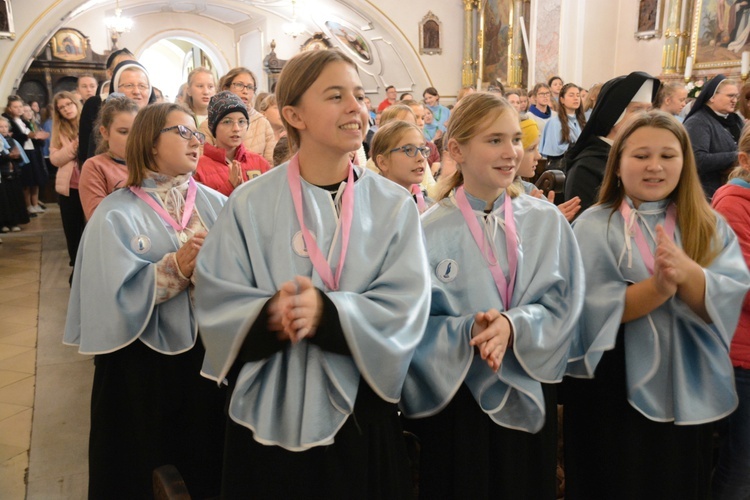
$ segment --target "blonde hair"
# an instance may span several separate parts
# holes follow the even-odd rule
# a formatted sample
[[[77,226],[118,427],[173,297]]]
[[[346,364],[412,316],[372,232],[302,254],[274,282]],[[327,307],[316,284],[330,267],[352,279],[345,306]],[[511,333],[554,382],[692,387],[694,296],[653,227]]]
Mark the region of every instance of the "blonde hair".
[[[683,155],[683,164],[678,184],[669,197],[677,207],[677,224],[680,229],[683,249],[689,257],[703,267],[709,265],[719,253],[720,249],[716,226],[716,217],[705,198],[705,194],[701,186],[691,144],[685,128],[673,117],[664,111],[653,110],[647,113],[641,113],[627,121],[624,129],[620,131],[611,149],[597,204],[610,207],[613,214],[617,212],[625,196],[624,189],[619,183],[618,172],[624,148],[631,135],[637,130],[644,127],[650,127],[669,131],[678,139]]]
[[[403,114],[401,113],[406,113],[411,116],[416,122],[416,116],[412,110],[411,107],[405,104],[394,104],[387,107],[381,114],[379,125],[381,127],[389,122],[397,120],[403,120],[403,118],[398,118]]]
[[[153,151],[170,114],[175,111],[191,116],[185,108],[175,103],[159,103],[144,107],[137,114],[133,124],[132,131],[128,137],[126,145],[126,163],[128,170],[127,186],[140,186],[144,180],[146,170],[155,171],[156,158]]]
[[[195,109],[192,96],[189,94],[188,90],[191,85],[194,78],[199,74],[204,73],[210,75],[212,79],[215,83],[214,74],[208,69],[204,67],[199,67],[194,69],[189,73],[185,90],[184,98],[184,102],[191,112],[195,112]]]
[[[300,53],[291,58],[284,66],[277,83],[276,94],[279,110],[282,111],[285,107],[298,105],[302,97],[318,78],[328,64],[336,62],[343,62],[351,66],[354,70],[359,71],[353,60],[338,50],[322,50],[308,51]],[[280,113],[282,122],[286,128],[291,150],[295,150],[299,147],[301,139],[299,131],[288,123],[282,113]]]
[[[423,138],[422,130],[414,124],[401,120],[395,120],[379,128],[374,135],[370,149],[370,157],[379,169],[378,156],[389,157],[393,148],[394,149],[408,131],[416,131]]]
[[[740,153],[744,153],[750,156],[750,128],[746,125],[743,129],[741,136],[738,142],[738,149]],[[749,182],[750,182],[750,171],[740,165],[736,167],[730,172],[729,177],[730,180],[736,178]]]
[[[459,144],[465,144],[480,133],[486,123],[496,120],[507,112],[517,115],[515,109],[503,98],[497,94],[486,92],[475,92],[464,97],[460,102],[460,106],[454,107],[444,137],[444,142],[446,150],[450,141],[454,140]],[[461,165],[457,163],[457,170],[452,176],[446,179],[437,195],[438,200],[445,198],[456,188],[464,184],[464,180],[461,170]],[[522,188],[514,183],[506,188],[506,193],[513,198],[522,193]]]
[[[57,148],[62,147],[61,137],[65,137],[71,141],[77,138],[78,136],[81,107],[80,101],[70,92],[66,91],[61,91],[54,95],[52,102],[53,103],[51,145]],[[75,105],[77,110],[76,117],[72,120],[68,120],[62,116],[57,106],[59,101],[64,99],[68,99]]]

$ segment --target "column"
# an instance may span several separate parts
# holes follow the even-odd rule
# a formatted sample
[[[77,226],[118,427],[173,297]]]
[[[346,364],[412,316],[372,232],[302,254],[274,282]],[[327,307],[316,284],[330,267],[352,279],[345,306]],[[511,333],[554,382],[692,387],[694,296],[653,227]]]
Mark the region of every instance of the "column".
[[[511,88],[521,88],[523,80],[523,47],[521,23],[521,18],[523,14],[523,0],[514,0],[511,6],[509,34],[509,38],[511,42],[508,49],[508,86]]]
[[[693,0],[681,0],[680,27],[680,31],[678,40],[677,55],[677,65],[676,70],[678,74],[683,74],[685,69],[685,63],[690,50],[690,39],[692,27],[692,19],[691,14],[693,11]]]
[[[474,20],[473,11],[475,4],[475,0],[463,0],[464,8],[464,38],[463,42],[464,46],[463,57],[462,80],[462,86],[473,86],[475,82],[475,75],[474,66],[475,62],[473,56]]]
[[[678,45],[681,38],[682,29],[681,25],[683,0],[670,0],[669,5],[667,27],[665,31],[665,44],[663,48],[662,63],[662,70],[663,74],[674,74],[677,72],[678,50]]]

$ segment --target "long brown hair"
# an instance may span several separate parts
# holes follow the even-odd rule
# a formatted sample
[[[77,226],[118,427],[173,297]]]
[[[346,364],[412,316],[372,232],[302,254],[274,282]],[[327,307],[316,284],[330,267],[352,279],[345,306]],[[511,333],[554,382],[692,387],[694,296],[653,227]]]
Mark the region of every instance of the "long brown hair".
[[[283,114],[283,109],[287,106],[296,106],[304,94],[315,82],[328,64],[335,62],[343,62],[349,65],[358,73],[358,68],[352,59],[338,50],[314,50],[300,53],[291,58],[285,65],[280,75],[277,83],[276,92],[281,119],[286,129],[292,152],[300,147],[300,136],[299,131],[288,123]]]
[[[52,101],[53,105],[53,113],[51,145],[57,148],[62,147],[61,137],[64,137],[72,141],[78,137],[79,123],[81,108],[80,101],[70,92],[66,91],[62,91],[55,94]],[[77,111],[76,116],[73,120],[68,120],[62,116],[58,107],[58,102],[64,99],[68,99],[75,106]]]
[[[569,83],[564,85],[561,89],[559,96],[558,116],[561,124],[561,142],[566,143],[571,143],[570,128],[568,121],[567,111],[564,104],[562,104],[562,100],[568,91],[573,88],[580,90],[580,88],[575,84]],[[583,106],[581,104],[575,111],[575,117],[581,130],[583,129],[586,123],[585,115],[583,110]]]
[[[517,112],[505,99],[494,93],[484,92],[477,92],[465,96],[461,101],[460,106],[454,107],[444,137],[444,143],[447,149],[449,141],[455,141],[459,144],[465,144],[478,134],[479,134],[486,124],[497,119],[505,113],[512,113],[517,116]],[[456,172],[448,178],[438,191],[437,201],[447,197],[456,188],[464,184],[464,180],[459,163]],[[506,193],[512,197],[517,196],[523,192],[517,185],[512,184],[506,188]]]
[[[709,265],[719,253],[720,249],[716,226],[716,217],[705,198],[705,194],[701,186],[690,140],[683,126],[673,117],[663,111],[653,110],[647,113],[641,113],[627,121],[624,129],[620,131],[611,149],[597,204],[610,207],[613,214],[617,212],[625,195],[623,187],[619,185],[618,173],[623,151],[630,136],[637,130],[643,127],[650,127],[669,131],[679,140],[683,156],[683,165],[677,186],[669,196],[677,208],[677,223],[680,229],[683,249],[689,257],[703,267]]]
[[[100,128],[103,127],[108,130],[117,116],[121,113],[137,114],[139,109],[136,103],[124,95],[114,97],[110,95],[103,104],[94,128],[96,132],[97,144],[96,154],[101,154],[109,151],[109,145],[107,141],[100,132]]]

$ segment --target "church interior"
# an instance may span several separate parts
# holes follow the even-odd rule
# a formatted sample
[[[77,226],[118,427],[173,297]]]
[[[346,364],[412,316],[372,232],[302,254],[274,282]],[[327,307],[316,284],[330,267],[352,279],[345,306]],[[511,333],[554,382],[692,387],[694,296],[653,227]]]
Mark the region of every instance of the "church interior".
[[[750,71],[750,40],[723,40],[730,35],[718,28],[717,1],[703,0],[353,0],[1,0],[0,10],[0,97],[17,94],[44,107],[58,91],[75,89],[78,75],[93,75],[100,82],[106,79],[105,62],[113,50],[128,48],[148,71],[152,82],[171,103],[193,68],[206,67],[218,78],[236,66],[248,67],[258,77],[256,93],[271,92],[285,63],[300,51],[331,48],[343,51],[356,62],[366,95],[374,105],[385,99],[387,86],[420,99],[425,88],[436,87],[445,106],[454,103],[463,87],[485,90],[500,83],[506,89],[529,89],[555,75],[584,88],[639,70],[666,81],[677,81],[693,87],[720,73],[745,82]],[[53,188],[42,192],[48,211],[34,218],[21,232],[3,234],[0,249],[0,497],[10,499],[85,498],[87,483],[87,444],[93,356],[83,356],[61,343],[68,300],[70,271]]]

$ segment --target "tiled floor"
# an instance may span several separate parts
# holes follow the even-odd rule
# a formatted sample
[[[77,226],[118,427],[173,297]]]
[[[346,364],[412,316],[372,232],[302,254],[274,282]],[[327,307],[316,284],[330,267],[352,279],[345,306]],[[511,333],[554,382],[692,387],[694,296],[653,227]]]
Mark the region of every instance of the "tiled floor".
[[[88,400],[93,369],[90,358],[78,355],[74,349],[61,344],[68,293],[68,278],[70,271],[58,209],[51,204],[47,213],[35,219],[20,232],[0,235],[3,241],[0,247],[0,499],[73,499],[86,497],[86,473],[88,414]]]

